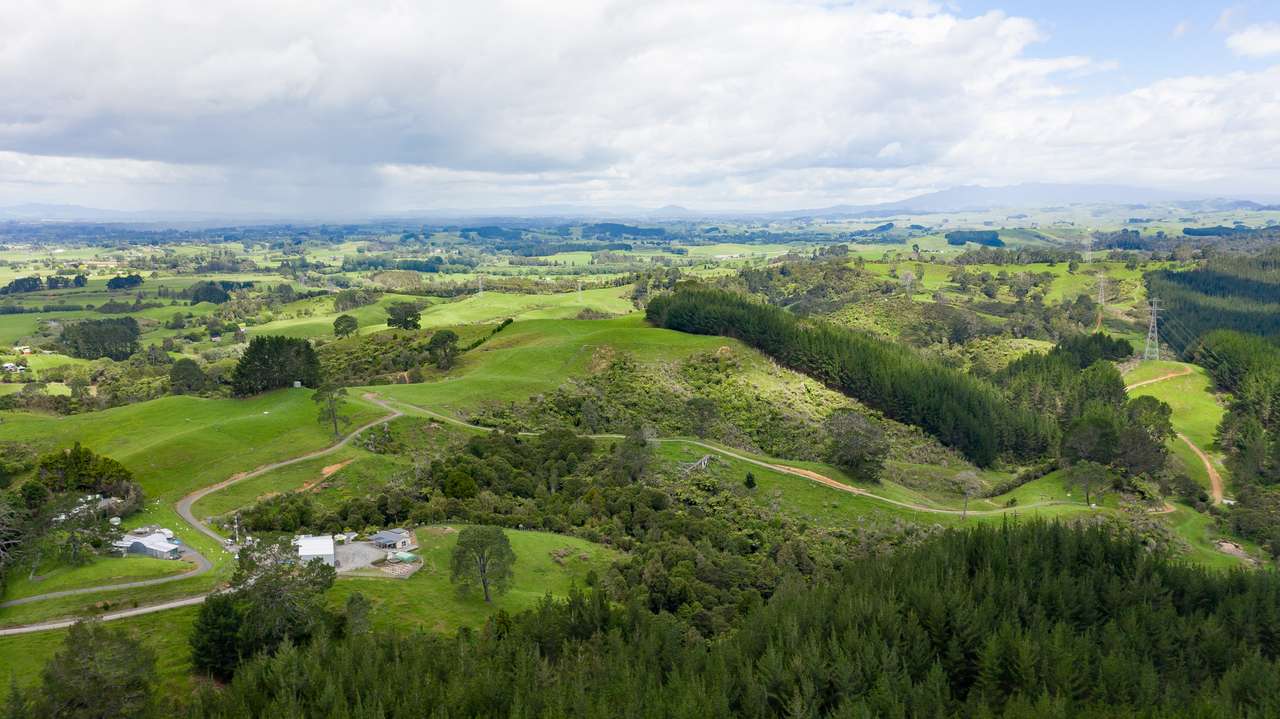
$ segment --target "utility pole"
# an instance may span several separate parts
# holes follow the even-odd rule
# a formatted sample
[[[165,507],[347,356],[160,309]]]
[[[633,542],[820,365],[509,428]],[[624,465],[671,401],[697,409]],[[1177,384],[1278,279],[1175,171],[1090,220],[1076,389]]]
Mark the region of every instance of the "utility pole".
[[[1149,325],[1146,343],[1143,355],[1144,359],[1150,359],[1159,360],[1158,308],[1158,298],[1153,297],[1150,301],[1149,306],[1150,315],[1149,320]]]

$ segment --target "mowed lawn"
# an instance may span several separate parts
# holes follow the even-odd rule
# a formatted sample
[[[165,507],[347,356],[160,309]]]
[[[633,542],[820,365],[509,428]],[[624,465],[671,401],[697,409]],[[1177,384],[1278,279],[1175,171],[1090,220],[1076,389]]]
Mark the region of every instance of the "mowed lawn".
[[[423,567],[406,580],[383,577],[344,577],[330,591],[332,606],[340,607],[353,592],[363,593],[373,604],[372,618],[376,627],[415,627],[435,631],[452,631],[462,626],[479,626],[495,611],[504,610],[512,613],[531,608],[546,596],[565,597],[573,585],[585,590],[588,571],[594,569],[599,575],[621,555],[616,550],[578,538],[546,532],[511,530],[506,531],[516,557],[509,591],[494,597],[492,604],[486,604],[479,590],[464,594],[450,580],[451,553],[456,544],[458,533],[465,525],[421,527],[417,531]]]
[[[518,321],[476,349],[465,354],[459,366],[441,379],[420,384],[388,385],[369,388],[391,398],[437,410],[462,414],[486,402],[523,400],[535,394],[554,389],[571,377],[586,374],[593,360],[604,361],[618,353],[628,353],[641,362],[676,360],[701,351],[710,351],[725,345],[747,352],[737,341],[721,337],[694,335],[650,327],[639,314],[608,320],[538,320]]]
[[[27,566],[18,567],[9,578],[0,602],[46,593],[103,585],[154,579],[193,570],[194,566],[186,562],[160,559],[138,556],[95,556],[89,564],[75,567],[47,562],[32,579]]]

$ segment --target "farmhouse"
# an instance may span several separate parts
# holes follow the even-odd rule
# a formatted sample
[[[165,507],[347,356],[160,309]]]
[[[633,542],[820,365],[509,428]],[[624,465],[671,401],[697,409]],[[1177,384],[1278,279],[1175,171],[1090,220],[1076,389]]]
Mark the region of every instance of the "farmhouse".
[[[181,554],[180,546],[171,541],[171,537],[160,531],[156,531],[143,535],[127,535],[114,542],[113,546],[123,554],[138,554],[160,559],[178,559]]]
[[[381,531],[373,535],[372,539],[374,546],[380,549],[395,550],[403,550],[416,548],[413,533],[406,529],[396,528]]]
[[[331,536],[299,536],[294,539],[294,544],[298,550],[300,560],[305,563],[318,559],[330,566],[336,567],[334,540]]]

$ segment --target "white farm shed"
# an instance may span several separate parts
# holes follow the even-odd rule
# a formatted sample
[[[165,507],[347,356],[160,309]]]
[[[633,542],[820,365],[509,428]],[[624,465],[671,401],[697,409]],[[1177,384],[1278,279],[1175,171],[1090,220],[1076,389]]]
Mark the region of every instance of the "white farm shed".
[[[298,550],[300,560],[305,563],[315,559],[320,559],[327,565],[336,567],[335,548],[333,537],[326,535],[320,536],[302,536],[295,538],[294,543]]]
[[[159,559],[178,559],[181,555],[181,550],[179,546],[171,541],[172,533],[168,537],[160,531],[156,531],[149,534],[141,536],[129,534],[113,543],[116,549],[120,550],[122,554],[140,554]]]

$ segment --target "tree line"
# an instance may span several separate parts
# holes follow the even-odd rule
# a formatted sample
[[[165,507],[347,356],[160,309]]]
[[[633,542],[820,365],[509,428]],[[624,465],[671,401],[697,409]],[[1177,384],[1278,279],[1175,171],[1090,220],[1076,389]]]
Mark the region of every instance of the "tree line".
[[[899,421],[920,426],[945,444],[957,448],[979,466],[990,466],[1003,453],[1028,458],[1043,455],[1057,440],[1053,424],[1039,414],[1010,406],[995,387],[893,343],[817,321],[803,322],[785,310],[758,304],[745,297],[722,290],[698,287],[682,287],[672,294],[653,297],[646,310],[649,321],[661,327],[699,334],[716,334],[734,337],[768,354],[783,365],[812,376]]]

